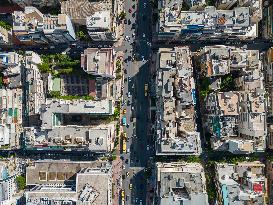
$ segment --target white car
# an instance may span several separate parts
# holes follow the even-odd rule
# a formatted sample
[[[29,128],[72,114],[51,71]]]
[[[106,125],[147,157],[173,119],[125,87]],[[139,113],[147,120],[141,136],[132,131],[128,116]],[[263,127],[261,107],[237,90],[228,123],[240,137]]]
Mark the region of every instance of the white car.
[[[147,146],[147,150],[148,152],[150,148],[148,144]]]
[[[142,36],[143,36],[144,39],[146,36],[144,32]]]
[[[144,8],[146,8],[146,3],[143,4]]]

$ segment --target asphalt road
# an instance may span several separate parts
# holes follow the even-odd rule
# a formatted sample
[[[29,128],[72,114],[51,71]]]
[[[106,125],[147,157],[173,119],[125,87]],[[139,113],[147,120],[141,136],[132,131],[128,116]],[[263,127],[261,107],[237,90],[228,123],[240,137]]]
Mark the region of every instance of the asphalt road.
[[[152,38],[150,30],[151,26],[150,18],[147,14],[151,13],[151,8],[148,0],[128,1],[125,2],[125,7],[127,24],[125,24],[125,28],[124,37],[128,40],[125,40],[123,45],[120,49],[125,51],[125,56],[124,65],[125,73],[124,78],[126,79],[124,84],[123,101],[125,104],[124,108],[126,108],[126,117],[128,125],[123,127],[126,132],[128,140],[127,145],[127,153],[122,154],[123,160],[125,166],[122,174],[124,175],[123,186],[126,197],[125,204],[146,204],[147,183],[147,179],[145,176],[145,169],[150,156],[154,155],[152,141],[147,139],[147,131],[149,128],[148,122],[149,114],[149,98],[144,95],[144,87],[145,83],[149,83],[149,59],[151,51],[150,43]],[[134,53],[137,57],[138,56],[134,62],[132,58]],[[132,24],[136,24],[136,29],[132,29]],[[132,189],[128,188],[131,183]],[[129,9],[133,10],[130,14]],[[128,159],[128,163],[124,162]],[[150,145],[147,144],[149,140]]]

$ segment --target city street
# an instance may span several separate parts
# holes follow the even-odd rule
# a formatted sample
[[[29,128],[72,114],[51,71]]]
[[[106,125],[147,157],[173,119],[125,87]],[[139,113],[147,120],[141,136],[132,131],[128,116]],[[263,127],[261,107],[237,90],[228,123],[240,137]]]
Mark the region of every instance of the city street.
[[[145,169],[150,156],[152,156],[154,152],[152,141],[147,139],[147,131],[149,128],[149,97],[144,95],[144,87],[146,83],[149,84],[149,61],[151,50],[151,44],[150,17],[145,15],[151,12],[150,4],[144,0],[138,1],[126,1],[125,3],[126,21],[124,35],[125,39],[122,49],[125,53],[124,62],[124,80],[123,101],[126,114],[127,126],[124,126],[124,131],[126,132],[128,140],[127,145],[127,153],[122,154],[124,166],[124,169],[122,173],[124,179],[123,182],[123,188],[125,192],[125,204],[146,204],[147,184],[147,175],[145,175]]]

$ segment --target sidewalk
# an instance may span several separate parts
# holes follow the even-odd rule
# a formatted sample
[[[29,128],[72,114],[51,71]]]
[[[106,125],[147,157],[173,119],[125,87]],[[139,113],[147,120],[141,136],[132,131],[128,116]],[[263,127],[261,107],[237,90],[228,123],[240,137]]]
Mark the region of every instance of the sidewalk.
[[[113,201],[113,205],[119,205],[120,196],[120,192],[122,187],[122,180],[121,176],[122,166],[122,160],[117,155],[117,159],[112,162],[112,176],[113,190],[112,196],[114,196]]]
[[[123,37],[122,37],[124,34],[124,21],[121,22],[123,23],[118,24],[117,28],[116,26],[117,42],[115,42],[114,47],[120,47],[122,45],[123,41]],[[119,0],[117,8],[117,12],[118,16],[123,10],[124,12],[124,2],[120,0]]]

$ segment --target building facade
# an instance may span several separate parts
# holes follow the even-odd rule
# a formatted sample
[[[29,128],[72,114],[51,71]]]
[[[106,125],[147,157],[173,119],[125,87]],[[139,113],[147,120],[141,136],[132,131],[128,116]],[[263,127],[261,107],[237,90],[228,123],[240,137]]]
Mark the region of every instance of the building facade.
[[[76,38],[74,30],[73,25],[69,17],[65,14],[54,15],[46,14],[42,14],[37,8],[33,7],[25,7],[24,11],[15,11],[13,14],[13,31],[14,41],[16,44],[37,45],[57,44],[74,42]]]

